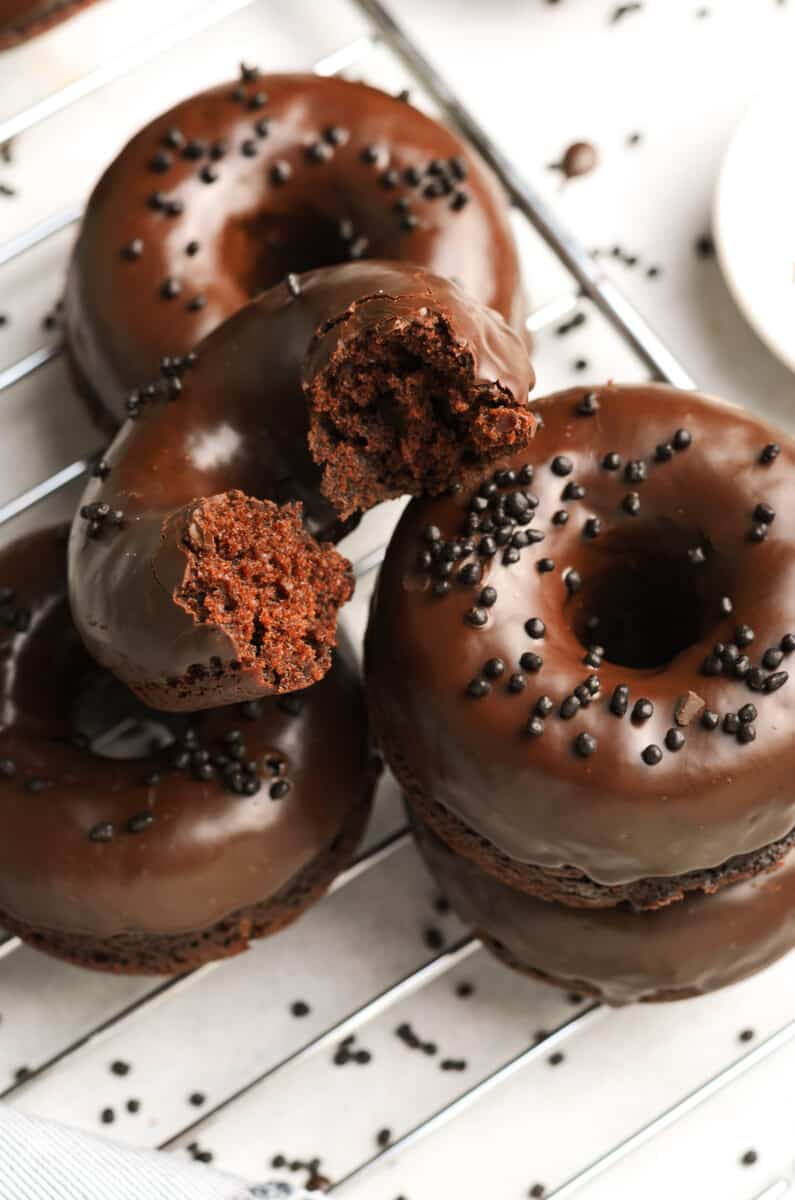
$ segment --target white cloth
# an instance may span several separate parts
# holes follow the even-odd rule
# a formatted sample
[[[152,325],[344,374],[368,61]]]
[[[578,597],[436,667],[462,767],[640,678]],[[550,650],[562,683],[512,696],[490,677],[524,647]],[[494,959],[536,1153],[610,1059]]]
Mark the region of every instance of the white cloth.
[[[0,1200],[314,1200],[309,1194],[285,1182],[277,1182],[252,1185],[203,1165],[195,1164],[175,1155],[131,1149],[49,1122],[38,1121],[0,1104]]]

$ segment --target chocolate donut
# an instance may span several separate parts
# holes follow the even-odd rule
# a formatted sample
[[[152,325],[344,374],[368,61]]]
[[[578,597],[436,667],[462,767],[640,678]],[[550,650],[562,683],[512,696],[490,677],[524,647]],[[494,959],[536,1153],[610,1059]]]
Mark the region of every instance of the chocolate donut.
[[[234,315],[184,359],[166,359],[158,385],[135,392],[129,403],[130,416],[84,494],[70,544],[70,581],[73,618],[90,652],[149,704],[166,709],[197,709],[305,686],[327,669],[337,607],[349,597],[350,583],[334,550],[314,547],[298,530],[274,538],[274,522],[287,523],[272,502],[264,515],[262,502],[302,501],[307,528],[321,536],[338,536],[362,510],[390,496],[446,488],[465,465],[492,460],[508,446],[525,446],[535,427],[526,396],[533,376],[523,342],[495,313],[470,301],[454,284],[413,267],[371,261],[328,268],[289,278]],[[286,555],[288,541],[301,555]]]
[[[518,328],[523,316],[518,263],[505,197],[490,170],[459,137],[405,102],[363,84],[302,74],[264,75],[243,66],[240,80],[194,96],[162,115],[135,136],[106,171],[91,197],[70,267],[65,300],[67,346],[83,391],[118,423],[128,391],[156,373],[163,356],[183,355],[232,313],[288,273],[367,257],[411,262],[456,279],[473,298],[493,308]]]
[[[83,965],[124,973],[174,973],[246,949],[250,940],[283,928],[319,897],[350,858],[366,819],[378,767],[369,746],[363,696],[349,649],[341,644],[325,679],[299,696],[265,700],[183,718],[165,718],[144,708],[88,656],[70,618],[66,594],[64,531],[49,529],[15,543],[0,553],[1,606],[0,845],[0,924],[42,950]]]
[[[449,845],[514,888],[571,905],[659,907],[694,891],[711,892],[767,868],[787,855],[795,825],[794,689],[787,676],[795,641],[795,445],[754,416],[699,395],[660,386],[609,386],[565,391],[534,406],[542,425],[531,448],[471,488],[410,504],[397,529],[378,582],[367,638],[367,678],[375,724],[388,760],[422,819]]]
[[[486,947],[512,968],[561,987],[600,998],[615,1006],[634,1001],[676,1000],[704,994],[738,981],[771,964],[795,946],[795,855],[790,855],[781,867],[725,889],[715,896],[693,895],[658,912],[637,912],[628,908],[582,909],[543,901],[506,885],[468,859],[455,853],[420,821],[414,829],[425,861],[454,909],[476,932]]]
[[[0,50],[14,46],[31,37],[46,32],[49,28],[91,4],[95,0],[0,0]]]

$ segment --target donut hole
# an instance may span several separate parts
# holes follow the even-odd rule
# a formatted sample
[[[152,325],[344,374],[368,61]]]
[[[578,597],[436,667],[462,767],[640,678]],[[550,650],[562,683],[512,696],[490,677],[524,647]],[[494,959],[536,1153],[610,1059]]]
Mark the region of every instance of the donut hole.
[[[72,740],[94,755],[115,760],[137,760],[157,752],[175,743],[185,732],[190,718],[181,714],[160,712],[146,706],[116,677],[92,662],[80,662],[69,676],[75,682],[70,704]],[[80,660],[87,657],[81,646]]]
[[[173,744],[184,732],[189,718],[151,709],[138,699],[117,677],[98,664],[88,653],[72,621],[66,597],[55,603],[47,603],[36,611],[31,627],[16,655],[16,679],[14,685],[14,708],[20,718],[35,728],[47,727],[57,732],[56,740],[69,742],[78,749],[105,758],[128,761],[146,756]],[[43,555],[63,554],[62,546],[46,544]]]
[[[234,276],[245,296],[252,296],[282,281],[289,272],[297,273],[346,262],[350,259],[350,242],[344,239],[344,226],[313,209],[303,209],[292,212],[262,212],[243,218],[238,217],[228,220],[221,234],[220,259]]]
[[[718,618],[723,571],[700,530],[685,530],[663,522],[611,539],[605,538],[605,545],[597,560],[581,570],[583,581],[571,619],[578,640],[586,647],[599,643],[604,649],[606,662],[640,670],[664,667],[687,649],[703,640]],[[689,549],[706,546],[706,562],[693,564],[688,555]]]
[[[232,649],[228,659],[212,658],[208,666],[196,664],[188,669],[189,677],[251,671],[255,680],[254,694],[295,691],[321,679],[328,669],[336,639],[337,609],[351,597],[350,564],[331,545],[318,543],[303,527],[300,504],[278,505],[270,501],[259,501],[234,490],[195,502],[188,514],[182,543],[186,556],[185,573],[173,597],[198,623],[214,625],[228,637]]]
[[[462,469],[527,445],[535,426],[526,395],[517,396],[497,381],[489,382],[478,376],[470,349],[453,335],[449,322],[441,313],[422,308],[416,316],[373,323],[351,336],[332,328],[337,343],[325,364],[310,375],[306,385],[310,416],[309,448],[322,471],[321,489],[343,519],[389,498],[409,494],[439,494],[458,481]],[[360,330],[366,315],[354,314],[350,321]]]

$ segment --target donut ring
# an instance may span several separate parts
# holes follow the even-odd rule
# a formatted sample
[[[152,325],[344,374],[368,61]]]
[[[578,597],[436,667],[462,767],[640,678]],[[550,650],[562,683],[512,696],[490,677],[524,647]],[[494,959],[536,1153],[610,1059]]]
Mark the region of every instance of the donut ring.
[[[770,872],[728,888],[715,896],[693,895],[658,912],[637,912],[621,908],[591,910],[549,903],[509,887],[470,860],[456,854],[427,827],[418,821],[414,828],[422,855],[441,889],[462,919],[474,929],[488,950],[513,969],[559,987],[600,998],[615,1006],[637,1001],[680,1000],[714,991],[747,977],[775,962],[795,946],[795,854]]]
[[[70,586],[73,617],[89,651],[152,707],[193,710],[305,687],[328,667],[338,608],[351,594],[347,565],[329,546],[318,547],[274,502],[301,501],[307,528],[320,536],[338,537],[364,509],[395,495],[445,489],[464,464],[489,461],[509,446],[526,444],[535,427],[526,396],[533,377],[524,343],[495,313],[471,302],[454,284],[416,268],[368,261],[293,276],[232,317],[184,360],[167,359],[159,383],[132,396],[131,415],[86,490],[70,539]]]
[[[419,814],[450,845],[515,887],[569,904],[652,907],[678,899],[689,889],[709,891],[763,869],[786,852],[795,820],[793,717],[795,698],[787,667],[795,644],[795,444],[751,415],[695,394],[658,386],[609,386],[565,391],[534,406],[542,425],[530,451],[507,461],[505,470],[453,495],[412,502],[398,526],[379,579],[367,637],[367,679],[375,722],[386,756]],[[451,575],[438,579],[451,538],[474,543]]]
[[[156,374],[162,357],[184,354],[255,295],[292,273],[364,257],[410,262],[458,280],[465,291],[520,329],[524,314],[517,257],[505,198],[494,176],[476,154],[454,134],[407,103],[363,84],[303,74],[262,75],[244,66],[240,81],[197,94],[159,117],[133,138],[103,175],[90,200],[70,266],[65,299],[65,325],[68,348],[82,391],[116,424],[124,415],[127,392]]]
[[[64,530],[47,529],[17,542],[0,553],[2,648],[0,759],[0,924],[40,949],[82,965],[124,973],[174,973],[246,949],[249,941],[287,925],[319,897],[349,860],[365,823],[378,767],[369,745],[362,693],[349,648],[341,644],[326,679],[300,695],[222,709],[169,723],[137,704],[125,689],[90,660],[70,619],[66,594]],[[109,741],[134,757],[114,758]]]

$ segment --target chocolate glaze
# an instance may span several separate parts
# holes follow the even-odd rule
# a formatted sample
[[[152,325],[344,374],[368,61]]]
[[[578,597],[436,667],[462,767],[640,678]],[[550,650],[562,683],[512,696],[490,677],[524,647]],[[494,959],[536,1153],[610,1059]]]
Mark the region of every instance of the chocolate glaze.
[[[459,280],[465,290],[519,328],[523,315],[518,263],[505,199],[492,172],[457,136],[405,102],[363,84],[299,74],[256,76],[193,96],[160,117],[135,136],[101,178],[90,200],[70,267],[65,302],[66,333],[71,357],[84,387],[118,422],[128,390],[155,373],[162,356],[183,354],[260,290],[295,272],[363,257],[409,261]],[[167,300],[162,293],[165,282],[173,279],[180,292]],[[153,208],[153,193],[161,193],[163,205]]]
[[[790,830],[782,839],[746,854],[736,855],[715,867],[698,869],[682,875],[648,877],[612,886],[598,883],[583,873],[570,868],[546,868],[518,861],[498,851],[494,845],[478,835],[441,804],[428,804],[422,795],[412,792],[409,797],[414,813],[454,852],[468,858],[508,886],[549,902],[558,902],[573,907],[655,910],[683,899],[690,892],[713,894],[728,886],[753,877],[778,865],[789,853],[795,844],[795,830]]]
[[[256,762],[262,785],[253,796],[228,791],[216,774],[206,782],[189,770],[172,768],[175,745],[127,761],[105,757],[74,745],[75,722],[92,737],[92,721],[107,719],[114,706],[105,689],[114,682],[90,660],[70,619],[66,597],[64,544],[57,531],[48,529],[14,544],[0,554],[0,577],[30,614],[28,633],[3,631],[0,640],[2,722],[0,726],[0,760],[14,763],[15,776],[0,778],[0,924],[6,916],[27,929],[108,936],[128,931],[153,935],[205,929],[229,914],[278,893],[332,844],[355,809],[367,804],[378,771],[369,745],[361,688],[348,646],[341,645],[325,680],[302,693],[294,716],[276,698],[259,702],[254,720],[249,708],[234,706],[190,718],[203,748],[222,750],[224,734],[240,728],[249,757]],[[150,813],[154,821],[139,833],[127,832],[127,822],[141,813]],[[109,822],[115,833],[109,842],[92,841],[88,832]],[[289,788],[281,799],[270,798],[274,781],[288,780]],[[140,709],[128,693],[121,709],[140,719]],[[277,775],[267,763],[269,754],[285,761]]]
[[[640,1000],[681,999],[710,992],[740,980],[766,967],[795,947],[795,854],[790,853],[779,868],[728,888],[713,896],[694,895],[657,912],[634,912],[621,909],[577,909],[542,901],[506,886],[468,860],[452,853],[428,828],[417,822],[414,829],[426,863],[457,912],[504,962],[560,986],[599,995],[609,1003],[618,1005]]]
[[[772,433],[758,418],[704,397],[656,385],[595,388],[591,415],[580,415],[587,389],[575,389],[539,402],[534,409],[544,423],[530,449],[512,462],[536,464],[531,488],[539,500],[533,525],[545,533],[543,542],[523,550],[519,562],[504,566],[500,553],[486,560],[482,581],[475,587],[455,584],[443,599],[432,596],[429,577],[416,568],[424,528],[434,524],[445,539],[459,534],[472,492],[412,502],[399,524],[379,579],[367,639],[367,674],[377,728],[391,765],[409,792],[446,808],[509,858],[550,868],[575,867],[599,883],[612,884],[712,867],[780,839],[795,825],[793,782],[795,682],[771,692],[753,691],[731,671],[707,677],[701,667],[717,640],[731,644],[736,626],[746,622],[756,633],[746,652],[754,665],[795,626],[795,510],[791,498],[795,445],[780,434],[778,456],[761,455]],[[686,743],[675,753],[664,744],[680,699],[692,689],[721,717],[752,701],[758,709],[755,741],[745,744],[718,728],[708,733],[698,718],[682,730]],[[622,591],[640,588],[651,605],[657,622],[634,647],[646,666],[618,665],[608,652],[600,668],[584,665],[586,630],[587,616],[600,613],[625,664],[645,612],[622,599]],[[591,673],[599,676],[601,694],[567,720],[560,716],[561,703]],[[466,691],[492,657],[504,659],[506,671],[479,700]],[[494,587],[498,598],[479,629],[463,621],[485,584]],[[525,672],[525,689],[513,693],[506,683],[526,651],[544,658],[539,672]],[[764,502],[777,513],[764,541],[752,541],[753,513]],[[538,737],[523,732],[542,694],[555,701]],[[680,427],[691,431],[692,445],[656,460],[656,445],[667,445]],[[622,718],[609,711],[615,687],[630,686],[629,712]],[[654,702],[654,714],[643,722],[631,719],[633,705],[644,696]],[[623,474],[631,460],[642,458],[647,479],[629,483]],[[581,732],[597,739],[596,753],[583,757],[575,745]],[[524,623],[535,616],[547,625],[543,640],[529,637]],[[616,450],[623,458],[620,471],[603,469],[603,456]],[[622,505],[630,490],[640,496],[640,511],[633,517]],[[640,756],[649,745],[660,747],[660,762],[650,767]],[[570,460],[570,474],[556,474],[551,462],[562,453]],[[578,570],[583,586],[572,594],[565,582],[568,570]],[[595,515],[602,522],[600,536],[586,537],[586,523]],[[587,489],[580,500],[561,498],[573,482]],[[542,574],[537,565],[544,556],[554,560],[554,570]],[[692,562],[687,551],[703,547],[705,563]],[[562,509],[570,515],[566,525],[551,520]],[[720,608],[724,595],[733,602],[730,616]],[[648,662],[663,647],[667,661]]]
[[[13,46],[33,36],[43,33],[52,26],[73,15],[82,8],[94,2],[94,0],[0,0],[0,50]]]
[[[372,261],[321,269],[296,278],[299,295],[283,282],[237,313],[198,346],[196,364],[181,372],[175,401],[171,375],[163,379],[155,399],[141,402],[140,415],[122,428],[105,457],[107,476],[90,480],[80,508],[101,502],[124,514],[122,526],[105,525],[97,537],[89,537],[89,521],[76,516],[70,544],[70,595],[74,620],[90,652],[149,703],[164,708],[204,707],[262,692],[261,681],[237,677],[235,695],[228,694],[229,678],[212,667],[213,658],[226,665],[236,656],[228,635],[212,624],[199,624],[171,597],[186,568],[182,538],[189,504],[197,498],[236,489],[260,498],[303,501],[305,524],[314,535],[335,537],[341,532],[332,507],[320,492],[321,476],[307,445],[309,421],[302,387],[345,339],[429,309],[443,313],[459,341],[469,349],[474,381],[499,381],[517,398],[525,398],[533,376],[522,342],[494,312],[472,303],[455,284],[413,267]],[[198,663],[205,673],[189,687],[184,682]]]

